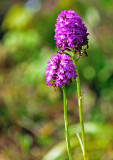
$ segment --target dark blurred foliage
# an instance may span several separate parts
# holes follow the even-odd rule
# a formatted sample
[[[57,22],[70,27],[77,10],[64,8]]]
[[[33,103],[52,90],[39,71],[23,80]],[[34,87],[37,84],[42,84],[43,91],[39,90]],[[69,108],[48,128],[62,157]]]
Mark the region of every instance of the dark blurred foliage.
[[[57,89],[56,94],[54,88],[49,89],[46,85],[44,72],[48,60],[57,50],[54,39],[54,31],[57,15],[63,10],[72,9],[79,14],[88,28],[89,36],[89,41],[88,58],[84,55],[79,59],[78,64],[81,80],[83,103],[83,112],[84,116],[87,141],[87,148],[89,156],[91,160],[113,160],[113,127],[112,129],[113,121],[113,0],[85,0],[38,0],[10,0],[6,1],[1,0],[0,3],[0,160],[49,160],[67,160],[67,156],[65,144],[64,129],[63,112],[62,93],[61,89]],[[70,127],[73,156],[76,159],[82,159],[81,150],[76,135],[73,124],[79,123],[79,119],[77,102],[76,84],[74,80],[72,86],[67,86],[68,108],[68,116]]]

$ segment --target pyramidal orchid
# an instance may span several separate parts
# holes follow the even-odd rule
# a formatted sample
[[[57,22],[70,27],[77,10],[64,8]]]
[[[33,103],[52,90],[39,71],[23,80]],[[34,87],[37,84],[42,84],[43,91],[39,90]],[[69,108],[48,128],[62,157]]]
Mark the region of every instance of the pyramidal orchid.
[[[82,106],[82,100],[80,82],[79,72],[77,68],[76,60],[78,60],[83,54],[87,55],[86,50],[88,47],[88,37],[89,33],[87,32],[87,28],[78,14],[76,13],[72,10],[64,10],[58,15],[55,26],[55,34],[54,38],[56,42],[56,45],[59,50],[55,55],[51,57],[47,65],[45,74],[46,76],[46,83],[50,89],[52,85],[55,89],[57,87],[61,87],[63,91],[64,111],[65,130],[66,136],[66,141],[68,154],[69,160],[73,160],[72,159],[70,144],[69,132],[68,128],[67,109],[66,90],[65,86],[70,84],[72,81],[72,79],[76,79],[78,97],[78,101],[79,113],[81,129],[82,140],[80,142],[81,146],[82,144],[83,156],[84,160],[88,160],[88,156],[86,154],[86,143],[84,127],[83,119]],[[75,59],[77,54],[79,54],[77,58],[78,59]],[[83,51],[83,47],[85,47],[84,49]]]

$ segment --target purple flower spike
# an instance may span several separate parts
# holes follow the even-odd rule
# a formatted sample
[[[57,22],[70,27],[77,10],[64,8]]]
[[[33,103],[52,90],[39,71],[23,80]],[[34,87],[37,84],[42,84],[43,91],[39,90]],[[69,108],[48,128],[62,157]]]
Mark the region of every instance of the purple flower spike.
[[[49,61],[47,66],[46,69],[45,76],[46,74],[46,83],[49,87],[50,89],[50,86],[58,87],[62,87],[60,86],[65,85],[72,81],[72,78],[76,79],[77,75],[76,74],[76,70],[72,60],[70,60],[70,56],[69,56],[65,54],[62,55],[59,53],[51,57],[50,61]]]
[[[89,34],[88,32],[87,34],[87,29],[85,25],[82,21],[80,17],[79,17],[77,13],[75,14],[76,13],[72,10],[65,11],[67,10],[63,11],[58,15],[55,27],[55,34],[54,38],[56,41],[57,48],[60,48],[58,49],[65,51],[63,50],[70,49],[75,51],[75,53],[80,51],[84,45],[88,46],[88,38],[87,38]]]

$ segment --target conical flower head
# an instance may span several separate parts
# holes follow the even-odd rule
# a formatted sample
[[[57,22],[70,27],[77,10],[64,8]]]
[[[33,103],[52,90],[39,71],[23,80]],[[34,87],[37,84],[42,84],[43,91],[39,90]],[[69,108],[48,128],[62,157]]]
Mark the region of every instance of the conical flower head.
[[[88,32],[87,34],[87,29],[85,25],[82,21],[80,17],[79,17],[76,12],[76,15],[75,12],[72,10],[65,11],[67,10],[63,11],[58,15],[57,20],[55,26],[55,34],[54,38],[56,41],[57,48],[59,48],[61,50],[71,49],[72,51],[74,48],[75,52],[75,53],[81,50],[82,48],[82,46],[87,45],[88,47],[88,38],[87,38],[89,34]]]
[[[74,67],[73,62],[74,61],[70,60],[70,56],[69,56],[65,54],[62,55],[59,53],[52,56],[47,65],[45,74],[46,76],[46,83],[49,87],[50,89],[50,86],[59,87],[61,87],[63,85],[70,84],[68,83],[72,81],[72,78],[76,79],[75,78],[77,77],[76,72],[75,65]]]

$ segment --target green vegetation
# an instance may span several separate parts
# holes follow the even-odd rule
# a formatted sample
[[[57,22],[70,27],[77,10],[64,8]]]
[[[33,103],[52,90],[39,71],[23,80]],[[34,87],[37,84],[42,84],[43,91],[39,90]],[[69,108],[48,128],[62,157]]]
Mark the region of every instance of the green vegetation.
[[[83,112],[85,124],[86,139],[88,142],[86,147],[90,160],[113,160],[113,129],[112,125],[113,121],[113,35],[113,19],[112,15],[113,9],[113,0],[104,0],[97,1],[89,0],[85,1],[75,0],[64,0],[66,1],[60,0],[54,1],[50,0],[46,1],[38,1],[37,5],[27,7],[29,1],[18,0],[18,4],[14,1],[1,1],[0,4],[0,160],[68,160],[66,150],[64,128],[62,93],[61,89],[56,89],[56,96],[54,88],[49,89],[46,84],[44,72],[49,59],[57,50],[54,39],[54,31],[57,15],[63,10],[68,9],[72,9],[79,14],[88,28],[89,36],[89,41],[88,58],[84,55],[80,58],[78,67],[80,73],[83,103]],[[78,109],[73,102],[75,101],[77,107],[77,100],[76,83],[74,80],[72,86],[66,86],[68,101],[68,119],[69,121],[71,141],[72,155],[74,159],[81,160],[82,154],[78,139],[75,133],[80,131]],[[29,0],[34,4],[36,0]]]

